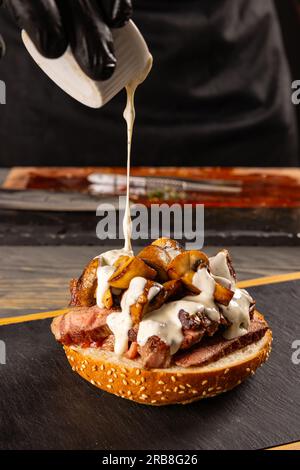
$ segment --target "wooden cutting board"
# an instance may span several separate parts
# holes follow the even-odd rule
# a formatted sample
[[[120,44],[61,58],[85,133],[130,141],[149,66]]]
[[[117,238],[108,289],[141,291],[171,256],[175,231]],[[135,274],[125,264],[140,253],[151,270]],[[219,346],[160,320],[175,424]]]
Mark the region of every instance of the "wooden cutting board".
[[[5,341],[7,349],[7,365],[0,365],[1,400],[0,449],[138,449],[254,449],[270,447],[298,440],[300,436],[300,366],[291,361],[293,340],[300,338],[299,294],[300,284],[298,272],[295,280],[281,281],[280,277],[262,281],[249,289],[257,301],[257,308],[264,313],[272,328],[274,336],[273,350],[269,362],[260,369],[255,376],[236,389],[221,396],[184,406],[180,405],[159,408],[142,406],[101,391],[84,381],[70,369],[62,349],[54,340],[49,330],[50,320],[45,314],[27,318],[18,318],[19,323],[11,323],[0,327],[0,339]],[[249,282],[242,282],[244,287],[249,286]]]
[[[300,168],[267,168],[193,167],[132,167],[131,172],[132,176],[157,176],[206,181],[210,182],[215,181],[229,184],[234,182],[239,184],[241,192],[237,194],[218,192],[203,192],[199,193],[189,192],[174,199],[173,202],[205,203],[206,207],[255,208],[300,208]],[[3,189],[16,190],[31,189],[36,190],[67,192],[72,191],[83,192],[87,191],[88,185],[87,176],[93,172],[126,174],[126,168],[121,167],[16,167],[11,169],[3,184]],[[148,203],[153,201],[147,196],[139,196],[134,201]],[[75,200],[72,207],[76,208]]]

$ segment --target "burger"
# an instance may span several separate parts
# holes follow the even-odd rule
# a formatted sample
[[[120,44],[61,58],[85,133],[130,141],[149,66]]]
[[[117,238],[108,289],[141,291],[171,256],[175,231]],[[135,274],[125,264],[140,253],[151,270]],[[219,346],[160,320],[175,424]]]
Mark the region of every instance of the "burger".
[[[229,252],[225,248],[210,258],[200,250],[184,250],[177,241],[167,238],[160,238],[144,248],[136,255],[124,249],[109,251],[96,257],[87,265],[79,278],[71,280],[70,286],[71,296],[70,309],[64,314],[53,319],[51,329],[57,341],[62,344],[73,371],[100,389],[126,399],[145,404],[155,406],[180,403],[184,404],[223,393],[239,385],[267,360],[271,351],[272,333],[263,315],[255,309],[255,301],[247,291],[237,287],[235,272]]]

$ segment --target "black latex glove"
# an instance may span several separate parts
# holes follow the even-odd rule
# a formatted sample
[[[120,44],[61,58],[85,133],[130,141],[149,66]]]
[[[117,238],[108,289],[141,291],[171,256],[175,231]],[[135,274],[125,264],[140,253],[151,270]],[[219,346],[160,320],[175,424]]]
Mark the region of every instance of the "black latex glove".
[[[62,55],[70,43],[75,58],[84,72],[94,80],[106,80],[113,74],[116,64],[112,36],[110,28],[122,27],[130,18],[132,11],[131,0],[4,0],[6,7],[12,12],[20,27],[24,28],[41,54],[49,58],[56,58]]]

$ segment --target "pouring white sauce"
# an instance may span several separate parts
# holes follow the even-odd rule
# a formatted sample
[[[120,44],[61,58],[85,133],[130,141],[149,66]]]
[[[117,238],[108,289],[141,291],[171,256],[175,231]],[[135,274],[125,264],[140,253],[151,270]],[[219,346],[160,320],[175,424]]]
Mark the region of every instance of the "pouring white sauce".
[[[252,299],[246,291],[235,288],[235,281],[228,266],[226,252],[222,251],[214,257],[209,259],[210,265],[210,272],[205,268],[198,269],[193,278],[193,284],[201,291],[199,295],[193,296],[186,296],[184,299],[167,303],[160,308],[146,315],[140,323],[137,338],[137,343],[143,346],[151,336],[157,336],[170,347],[171,355],[179,349],[183,339],[182,326],[178,314],[182,309],[190,315],[194,315],[198,312],[205,312],[212,321],[218,321],[220,317],[220,311],[232,323],[223,336],[229,339],[245,334],[250,324],[249,309]],[[126,205],[123,222],[124,248],[120,250],[111,250],[99,256],[99,266],[97,272],[98,284],[96,293],[98,306],[103,308],[103,296],[109,286],[108,280],[115,270],[114,263],[122,255],[133,256],[131,241],[132,229],[132,223],[130,213],[130,169],[132,137],[135,117],[134,96],[137,88],[146,78],[152,67],[152,57],[142,74],[126,86],[127,102],[124,115],[127,125],[127,182]],[[107,323],[115,337],[115,343],[114,350],[116,354],[121,355],[128,350],[128,331],[133,327],[130,311],[130,307],[135,304],[144,291],[147,280],[141,277],[136,277],[131,280],[128,290],[124,292],[121,301],[121,312],[114,312],[108,316]],[[234,296],[227,307],[217,305],[214,300],[214,293],[216,281],[228,288],[234,290]],[[148,301],[152,300],[162,288],[157,285],[150,288],[148,294]],[[170,248],[170,255],[178,255]]]

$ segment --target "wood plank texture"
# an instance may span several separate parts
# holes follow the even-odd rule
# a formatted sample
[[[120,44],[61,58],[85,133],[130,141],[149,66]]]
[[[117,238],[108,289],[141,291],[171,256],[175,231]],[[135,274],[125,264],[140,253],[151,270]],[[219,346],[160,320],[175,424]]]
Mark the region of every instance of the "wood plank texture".
[[[19,246],[0,247],[0,317],[54,310],[66,307],[69,300],[68,285],[71,278],[79,276],[85,265],[92,258],[103,251],[109,250],[111,246],[99,247],[73,247],[61,246],[57,247],[47,246],[43,247]],[[300,263],[299,248],[287,247],[232,247],[231,250],[239,281],[260,277],[299,271]],[[219,248],[209,247],[203,249],[210,255],[217,252]]]

